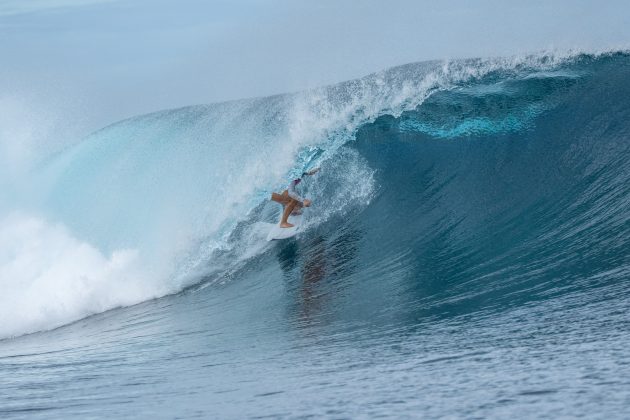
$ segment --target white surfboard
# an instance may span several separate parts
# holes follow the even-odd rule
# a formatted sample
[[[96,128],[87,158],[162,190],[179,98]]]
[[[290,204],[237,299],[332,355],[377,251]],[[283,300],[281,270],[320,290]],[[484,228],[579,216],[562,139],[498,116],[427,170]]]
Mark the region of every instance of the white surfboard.
[[[290,215],[287,221],[295,226],[288,228],[281,228],[279,223],[273,226],[270,231],[267,237],[267,241],[285,239],[295,236],[298,232],[301,226],[302,222],[302,215]]]

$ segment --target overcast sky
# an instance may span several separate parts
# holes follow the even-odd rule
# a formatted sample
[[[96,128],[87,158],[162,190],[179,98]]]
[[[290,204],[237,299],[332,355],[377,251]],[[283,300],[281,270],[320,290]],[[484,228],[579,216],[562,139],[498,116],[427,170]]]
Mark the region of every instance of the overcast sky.
[[[520,54],[545,49],[581,48],[589,50],[628,47],[630,43],[630,2],[626,0],[538,0],[518,1],[496,0],[354,0],[62,0],[0,0],[0,111],[7,106],[6,98],[37,98],[40,107],[52,107],[74,113],[85,129],[92,130],[123,118],[160,109],[299,90],[362,76],[371,72],[404,63],[433,59]]]

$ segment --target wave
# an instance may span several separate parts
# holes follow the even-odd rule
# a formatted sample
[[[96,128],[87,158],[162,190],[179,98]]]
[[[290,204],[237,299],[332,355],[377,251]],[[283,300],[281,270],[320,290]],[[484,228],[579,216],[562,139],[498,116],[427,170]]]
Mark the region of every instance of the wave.
[[[0,298],[0,338],[58,327],[88,315],[176,292],[202,281],[205,285],[228,276],[275,246],[264,241],[265,231],[278,216],[278,209],[268,201],[269,192],[281,189],[292,176],[314,166],[322,166],[322,172],[306,185],[306,193],[315,200],[304,235],[341,230],[360,219],[365,237],[378,238],[381,247],[358,265],[373,278],[404,256],[406,262],[398,275],[443,279],[455,289],[500,276],[510,276],[509,288],[531,280],[542,267],[574,266],[575,260],[558,250],[543,252],[551,243],[593,256],[593,275],[603,270],[596,257],[602,255],[587,232],[599,231],[615,250],[626,242],[619,235],[627,230],[627,215],[620,203],[627,202],[626,140],[628,103],[621,94],[626,85],[629,56],[622,51],[602,54],[545,54],[522,57],[417,63],[393,68],[364,78],[305,92],[162,111],[122,121],[95,132],[75,147],[49,158],[25,174],[2,174],[2,185],[19,183],[20,189],[0,197],[0,207],[5,215],[0,228],[0,270],[4,289],[12,291]],[[627,270],[617,255],[607,269]]]

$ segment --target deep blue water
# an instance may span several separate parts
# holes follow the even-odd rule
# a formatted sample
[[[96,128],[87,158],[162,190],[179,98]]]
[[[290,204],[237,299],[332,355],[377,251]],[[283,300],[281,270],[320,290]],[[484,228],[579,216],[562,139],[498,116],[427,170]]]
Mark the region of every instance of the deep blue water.
[[[42,227],[36,233],[73,250],[39,269],[40,277],[6,283],[8,288],[30,284],[36,292],[10,295],[20,303],[46,290],[50,297],[30,303],[27,309],[43,316],[30,318],[19,311],[5,316],[0,345],[0,413],[3,418],[197,418],[391,417],[402,418],[626,418],[630,402],[630,55],[615,54],[456,62],[446,72],[441,62],[412,64],[314,92],[161,112],[124,121],[95,133],[78,146],[44,163],[32,176],[28,193],[11,197],[32,212],[64,226],[63,241]],[[305,195],[314,199],[305,230],[292,240],[265,243],[264,234],[279,212],[266,198],[295,174],[319,164],[322,172],[305,182]],[[78,264],[75,244],[65,236],[84,241],[100,253],[83,271],[63,271]],[[138,259],[117,265],[110,254],[124,248],[138,251]],[[190,233],[173,220],[195,227]],[[176,252],[160,246],[177,242]]]

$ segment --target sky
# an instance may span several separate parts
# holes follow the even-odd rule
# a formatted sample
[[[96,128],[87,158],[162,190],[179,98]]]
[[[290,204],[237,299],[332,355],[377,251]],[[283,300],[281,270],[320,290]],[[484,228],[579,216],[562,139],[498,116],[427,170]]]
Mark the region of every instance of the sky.
[[[358,77],[396,65],[426,60],[515,55],[547,50],[627,48],[630,44],[630,3],[626,0],[538,0],[518,1],[496,0],[380,0],[178,0],[0,0],[0,125],[23,120],[28,122],[60,120],[78,136],[127,117],[168,108],[302,90]]]

